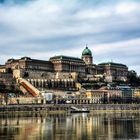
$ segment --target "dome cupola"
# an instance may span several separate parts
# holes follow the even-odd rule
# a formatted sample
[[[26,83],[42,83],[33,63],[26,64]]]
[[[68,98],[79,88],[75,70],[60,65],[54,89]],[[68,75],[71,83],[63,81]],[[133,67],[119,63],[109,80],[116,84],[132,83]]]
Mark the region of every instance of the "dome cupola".
[[[90,49],[86,46],[87,47],[83,50],[82,55],[83,56],[84,55],[88,55],[92,56],[92,53]]]
[[[82,58],[86,65],[87,64],[88,65],[93,63],[93,59],[91,50],[87,47],[87,44],[86,47],[83,51],[82,54]]]

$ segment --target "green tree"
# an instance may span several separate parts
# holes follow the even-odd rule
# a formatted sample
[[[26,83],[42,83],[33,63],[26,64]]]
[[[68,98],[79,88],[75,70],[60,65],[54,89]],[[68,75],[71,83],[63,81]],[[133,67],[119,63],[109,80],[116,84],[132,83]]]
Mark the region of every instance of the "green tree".
[[[136,72],[133,70],[129,71],[128,74],[127,79],[128,77],[128,83],[132,85],[130,86],[138,87],[136,86],[140,86],[140,76],[138,76]]]

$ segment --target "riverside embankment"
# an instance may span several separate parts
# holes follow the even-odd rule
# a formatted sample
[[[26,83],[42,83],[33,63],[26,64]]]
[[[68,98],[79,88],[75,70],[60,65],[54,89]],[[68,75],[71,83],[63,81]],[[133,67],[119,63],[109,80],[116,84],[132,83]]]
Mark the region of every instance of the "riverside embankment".
[[[71,110],[69,109],[74,106],[74,107],[81,108],[87,108],[91,111],[126,111],[124,110],[129,111],[140,111],[140,104],[76,104],[78,105],[72,104],[43,104],[45,105],[40,104],[38,105],[10,105],[0,106],[0,113],[18,112],[29,112],[27,111],[32,112],[51,112],[56,111],[58,112]]]

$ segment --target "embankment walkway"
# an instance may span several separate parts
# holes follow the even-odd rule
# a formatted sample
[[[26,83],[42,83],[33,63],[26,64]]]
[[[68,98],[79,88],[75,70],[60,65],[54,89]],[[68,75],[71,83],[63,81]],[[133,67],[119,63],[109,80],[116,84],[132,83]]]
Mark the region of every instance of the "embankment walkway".
[[[140,111],[140,104],[76,104],[78,105],[72,104],[40,104],[36,105],[12,105],[0,106],[0,112],[19,111],[19,112],[22,111],[67,111],[72,107],[82,108],[86,108],[90,110],[135,110]]]

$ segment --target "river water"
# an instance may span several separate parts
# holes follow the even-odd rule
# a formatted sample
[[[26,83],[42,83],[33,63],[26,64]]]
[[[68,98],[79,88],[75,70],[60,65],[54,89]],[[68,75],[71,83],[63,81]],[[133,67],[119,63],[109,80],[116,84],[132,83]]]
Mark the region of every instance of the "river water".
[[[0,119],[0,140],[136,140],[140,140],[140,113],[94,113],[92,114],[54,114],[46,115],[34,114],[26,116],[26,115],[20,116],[22,115],[16,115],[16,117],[6,116],[1,116]]]

